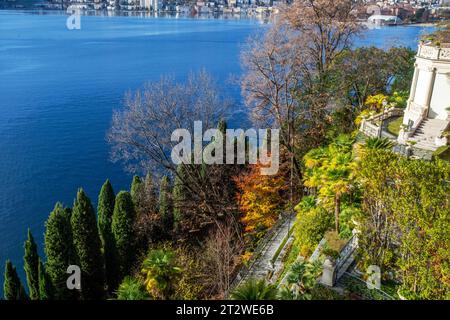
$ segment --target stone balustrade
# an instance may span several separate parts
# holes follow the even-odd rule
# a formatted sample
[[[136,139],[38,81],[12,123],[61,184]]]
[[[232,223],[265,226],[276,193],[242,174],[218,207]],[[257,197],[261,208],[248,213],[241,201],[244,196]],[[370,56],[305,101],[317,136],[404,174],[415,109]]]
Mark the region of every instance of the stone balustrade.
[[[372,137],[376,137],[383,136],[383,129],[381,126],[381,122],[392,117],[397,117],[403,115],[404,110],[399,108],[390,108],[381,113],[372,116],[368,118],[363,120],[360,127],[360,131],[366,135]]]
[[[450,61],[450,47],[446,46],[441,47],[428,44],[420,44],[419,47],[417,55],[418,57],[427,59],[440,60]]]
[[[324,285],[331,287],[333,287],[339,279],[347,270],[354,260],[354,254],[358,247],[358,238],[357,234],[358,232],[355,228],[353,231],[353,235],[348,241],[344,247],[340,250],[339,255],[335,260],[329,257],[326,258],[323,263],[323,269],[322,276],[320,282]]]

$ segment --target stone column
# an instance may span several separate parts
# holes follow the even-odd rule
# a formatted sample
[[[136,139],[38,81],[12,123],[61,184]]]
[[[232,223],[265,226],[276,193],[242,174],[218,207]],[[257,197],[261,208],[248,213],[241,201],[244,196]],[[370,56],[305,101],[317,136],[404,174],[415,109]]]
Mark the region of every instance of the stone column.
[[[331,287],[333,287],[335,283],[336,274],[335,263],[331,261],[331,260],[327,258],[324,262],[323,265],[323,269],[321,281],[322,284]]]
[[[417,63],[415,63],[414,66],[414,73],[411,88],[410,92],[410,96],[408,100],[408,110],[410,106],[410,103],[414,101],[414,99],[416,91],[417,83],[419,75],[420,70]]]
[[[431,76],[430,80],[428,84],[427,93],[427,97],[426,102],[424,107],[425,107],[426,112],[425,117],[427,117],[428,113],[430,108],[433,90],[436,77],[436,68],[432,67],[430,67],[429,66],[428,71],[431,72]]]

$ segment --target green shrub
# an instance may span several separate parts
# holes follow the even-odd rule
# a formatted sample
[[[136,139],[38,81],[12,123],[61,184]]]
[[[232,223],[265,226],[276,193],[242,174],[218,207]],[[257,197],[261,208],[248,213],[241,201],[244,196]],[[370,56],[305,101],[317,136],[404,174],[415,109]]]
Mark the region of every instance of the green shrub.
[[[323,250],[322,248],[322,253],[326,256],[336,259],[338,258],[342,249],[345,245],[348,242],[340,237],[334,230],[332,232],[331,230],[326,232],[324,237],[326,241]]]
[[[349,239],[352,235],[352,230],[353,230],[355,226],[352,218],[356,217],[362,214],[361,210],[358,206],[352,205],[348,205],[344,204],[342,207],[340,215],[340,232],[339,234],[341,239]]]
[[[322,207],[316,206],[314,198],[309,196],[303,198],[299,205],[295,208],[298,212],[294,231],[295,233],[295,241],[300,250],[300,254],[305,257],[311,255],[314,250],[324,235],[326,231],[333,227],[334,223],[333,215],[329,213]]]
[[[116,293],[118,300],[142,300],[149,299],[149,296],[145,289],[144,284],[137,279],[127,276],[122,282],[119,287]]]
[[[235,300],[273,300],[277,298],[278,292],[276,286],[268,283],[263,279],[251,279],[241,285],[237,288],[231,293],[231,297]]]
[[[317,284],[311,291],[311,296],[312,300],[345,300],[346,298],[345,296],[341,295],[336,291],[332,289],[319,284]]]
[[[444,146],[442,146],[437,149],[434,151],[433,156],[434,158],[438,158],[443,160],[450,161],[450,146],[448,145]]]

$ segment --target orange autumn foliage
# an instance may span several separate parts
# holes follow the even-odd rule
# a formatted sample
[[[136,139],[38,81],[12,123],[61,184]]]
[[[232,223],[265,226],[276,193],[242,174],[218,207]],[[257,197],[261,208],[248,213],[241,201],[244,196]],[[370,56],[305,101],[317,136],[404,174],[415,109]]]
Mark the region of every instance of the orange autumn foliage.
[[[257,164],[252,166],[250,171],[246,174],[238,177],[234,179],[240,192],[237,196],[240,210],[242,214],[241,221],[244,224],[246,233],[256,237],[256,240],[268,229],[273,226],[283,209],[285,202],[283,197],[288,188],[287,182],[281,173],[281,167],[278,175],[261,175],[260,172],[261,165]]]

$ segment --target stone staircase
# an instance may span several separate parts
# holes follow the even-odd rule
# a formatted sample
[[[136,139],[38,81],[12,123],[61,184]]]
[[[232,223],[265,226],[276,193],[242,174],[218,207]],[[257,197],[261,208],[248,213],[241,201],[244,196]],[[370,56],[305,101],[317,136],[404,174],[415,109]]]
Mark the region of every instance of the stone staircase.
[[[440,136],[447,126],[449,121],[444,120],[425,118],[421,123],[414,133],[410,140],[416,141],[415,147],[421,149],[429,150],[434,151],[438,148],[435,144],[435,138]]]
[[[337,281],[349,270],[352,265],[354,265],[356,254],[355,252],[352,252],[346,259],[341,267],[337,270],[336,277],[336,281]]]
[[[269,271],[273,270],[274,268],[271,261],[275,254],[278,249],[283,242],[284,239],[293,225],[295,220],[295,214],[289,218],[281,225],[279,229],[274,235],[271,239],[267,246],[263,251],[258,259],[256,260],[251,269],[250,269],[246,278],[257,278],[255,279],[263,278],[267,278]]]
[[[282,250],[279,254],[280,259],[285,252],[285,248],[289,241],[283,242],[289,231],[294,224],[296,217],[295,213],[292,215],[288,215],[278,221],[266,235],[254,253],[254,260],[249,263],[249,266],[242,268],[237,275],[230,286],[230,291],[238,286],[242,283],[251,278],[255,278],[258,279],[263,278],[272,282],[275,280],[270,278],[272,278],[273,272],[280,268],[280,262],[278,258],[274,265],[272,261],[277,251],[280,247],[284,243]]]

